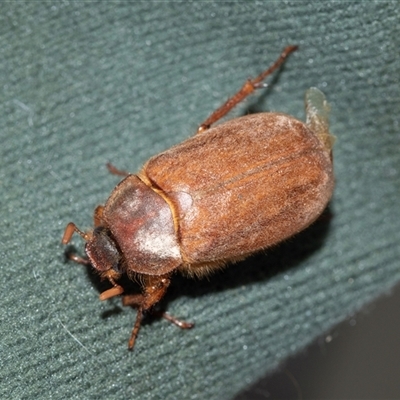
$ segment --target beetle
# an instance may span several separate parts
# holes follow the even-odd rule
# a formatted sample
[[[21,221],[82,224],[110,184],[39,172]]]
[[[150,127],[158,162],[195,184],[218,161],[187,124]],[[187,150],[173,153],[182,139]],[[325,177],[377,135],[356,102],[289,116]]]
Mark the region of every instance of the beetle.
[[[100,299],[105,300],[124,293],[124,288],[117,283],[123,274],[141,283],[143,293],[123,295],[123,305],[137,307],[137,316],[128,344],[129,349],[133,348],[140,328],[144,313],[148,311],[164,296],[174,272],[179,271],[190,276],[204,276],[230,262],[235,262],[278,243],[306,228],[318,218],[331,198],[334,186],[332,155],[333,140],[328,127],[329,107],[322,92],[315,88],[308,89],[305,98],[307,119],[305,123],[283,113],[258,113],[231,119],[214,127],[210,127],[256,89],[265,87],[263,80],[282,65],[289,54],[296,50],[298,46],[288,46],[268,69],[252,80],[247,80],[240,90],[215,111],[199,127],[196,135],[148,160],[138,174],[129,174],[109,164],[109,170],[115,174],[124,175],[124,179],[115,187],[105,204],[97,207],[94,213],[94,229],[84,232],[71,222],[66,227],[61,243],[68,244],[75,231],[86,241],[85,248],[87,259],[74,254],[69,257],[78,263],[89,264],[113,286],[101,294]],[[191,328],[193,324],[179,320],[164,312],[163,317],[183,328]]]

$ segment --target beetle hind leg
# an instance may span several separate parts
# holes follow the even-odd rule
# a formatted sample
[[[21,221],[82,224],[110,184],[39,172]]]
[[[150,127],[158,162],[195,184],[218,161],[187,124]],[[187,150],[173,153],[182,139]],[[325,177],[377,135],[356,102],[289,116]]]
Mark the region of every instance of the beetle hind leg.
[[[119,169],[109,162],[106,164],[107,168],[111,174],[125,177],[129,175],[129,172],[125,171],[126,170],[121,170]]]
[[[233,108],[256,90],[268,86],[262,82],[265,78],[280,67],[288,56],[294,51],[297,50],[298,46],[287,46],[282,52],[278,58],[273,64],[254,79],[248,79],[239,91],[231,97],[220,107],[211,114],[199,127],[197,133],[201,133],[210,128],[210,126],[222,118]]]

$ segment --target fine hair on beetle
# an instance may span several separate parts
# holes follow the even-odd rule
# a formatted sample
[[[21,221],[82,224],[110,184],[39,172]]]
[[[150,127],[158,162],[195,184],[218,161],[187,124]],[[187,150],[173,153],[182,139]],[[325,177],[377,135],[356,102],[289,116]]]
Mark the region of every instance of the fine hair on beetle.
[[[306,123],[284,113],[266,112],[241,116],[213,126],[235,106],[256,90],[266,87],[264,79],[280,67],[297,46],[287,46],[271,66],[254,79],[247,80],[238,92],[231,97],[202,123],[193,137],[149,159],[137,174],[130,174],[107,163],[110,172],[125,177],[114,189],[104,205],[98,205],[94,212],[94,229],[83,232],[71,221],[66,227],[61,243],[68,244],[73,234],[78,233],[85,241],[86,258],[70,253],[69,258],[78,263],[92,266],[102,278],[108,280],[112,287],[100,294],[100,299],[105,300],[121,294],[123,305],[137,308],[137,315],[128,344],[129,349],[133,348],[145,313],[164,297],[173,273],[178,271],[191,276],[205,276],[227,264],[241,260],[254,253],[276,244],[303,230],[315,221],[327,206],[334,189],[332,154],[333,139],[329,132],[328,118],[329,110],[324,94],[315,88],[310,88],[305,94]],[[141,293],[127,295],[119,281],[124,274],[141,285]],[[180,320],[165,312],[158,312],[162,317],[184,329],[191,328],[193,324]]]

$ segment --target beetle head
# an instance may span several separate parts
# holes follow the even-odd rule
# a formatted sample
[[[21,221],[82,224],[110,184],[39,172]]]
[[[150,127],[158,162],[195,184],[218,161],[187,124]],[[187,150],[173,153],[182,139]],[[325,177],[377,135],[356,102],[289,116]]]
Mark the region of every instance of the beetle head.
[[[94,230],[92,235],[86,244],[85,251],[93,267],[102,275],[108,276],[110,273],[114,276],[113,271],[119,275],[121,272],[121,256],[117,245],[113,239],[109,230],[103,227],[96,227]]]

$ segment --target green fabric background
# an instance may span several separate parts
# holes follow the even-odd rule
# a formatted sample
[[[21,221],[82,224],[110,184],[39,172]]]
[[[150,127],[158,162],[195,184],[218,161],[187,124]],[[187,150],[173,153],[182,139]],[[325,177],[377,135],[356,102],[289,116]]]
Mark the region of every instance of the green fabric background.
[[[400,220],[399,205],[400,183],[399,8],[397,2],[265,2],[227,3],[39,2],[3,2],[0,13],[0,72],[1,308],[0,398],[9,399],[228,399],[347,316],[400,281]],[[60,240],[66,223],[72,220],[83,229],[91,226],[94,207],[104,201],[119,179],[107,173],[106,161],[134,172],[152,155],[190,136],[214,108],[241,86],[245,78],[255,75],[268,66],[287,44],[299,44],[300,50],[292,55],[270,89],[256,95],[232,113],[238,115],[251,111],[278,110],[304,119],[303,94],[312,85],[324,91],[332,107],[331,127],[337,138],[334,151],[337,186],[330,208],[332,217],[323,219],[301,234],[265,254],[258,255],[201,281],[177,277],[165,301],[171,313],[197,323],[192,331],[182,331],[163,320],[150,320],[143,326],[135,350],[128,353],[126,346],[136,312],[121,306],[119,299],[99,303],[98,294],[105,286],[85,268],[65,260]],[[72,241],[78,252],[84,249],[79,236]]]

